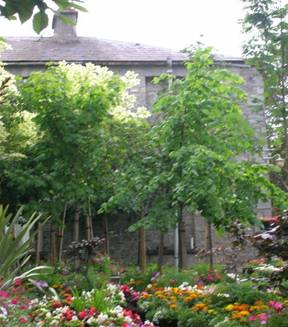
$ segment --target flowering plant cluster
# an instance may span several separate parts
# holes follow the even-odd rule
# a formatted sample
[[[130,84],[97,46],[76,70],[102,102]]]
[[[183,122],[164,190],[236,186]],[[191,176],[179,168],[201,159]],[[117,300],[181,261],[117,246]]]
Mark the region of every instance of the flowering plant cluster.
[[[194,286],[184,283],[177,287],[159,287],[156,283],[147,286],[146,290],[140,294],[139,306],[146,312],[147,316],[157,325],[164,326],[163,321],[168,321],[173,319],[183,326],[193,326],[194,320],[201,326],[232,326],[255,326],[268,325],[271,319],[277,316],[278,319],[287,319],[288,309],[288,301],[275,295],[275,300],[263,300],[259,299],[250,304],[238,302],[231,302],[235,299],[231,294],[221,293],[216,285],[212,285],[206,286],[201,283]]]
[[[63,299],[51,299],[44,297],[32,311],[31,313],[34,326],[50,326],[54,327],[59,326],[70,326],[77,327],[92,326],[96,327],[105,326],[116,327],[114,326],[127,327],[152,327],[155,325],[149,321],[143,322],[138,313],[129,309],[125,294],[126,293],[133,297],[133,291],[124,286],[117,286],[113,284],[108,284],[106,288],[99,290],[83,291],[80,295],[73,291],[71,294],[67,293]]]
[[[32,320],[30,314],[30,310],[37,304],[37,300],[32,300],[27,297],[27,291],[21,279],[15,279],[14,283],[10,286],[9,290],[0,289],[0,325],[11,326],[18,326],[25,325],[29,324]]]

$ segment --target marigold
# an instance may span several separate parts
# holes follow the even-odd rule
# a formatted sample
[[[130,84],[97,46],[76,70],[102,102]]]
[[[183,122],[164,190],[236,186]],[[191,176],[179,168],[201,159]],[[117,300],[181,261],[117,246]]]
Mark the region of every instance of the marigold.
[[[243,310],[244,311],[240,311],[232,314],[231,318],[234,319],[240,319],[249,315],[250,313],[249,311]]]
[[[152,295],[147,293],[142,293],[141,297],[142,299],[146,299],[151,298]]]
[[[241,304],[239,305],[234,305],[234,310],[237,311],[248,311],[249,305],[247,304]]]
[[[194,305],[193,309],[198,311],[202,311],[206,309],[207,311],[207,304],[203,303],[198,303]]]

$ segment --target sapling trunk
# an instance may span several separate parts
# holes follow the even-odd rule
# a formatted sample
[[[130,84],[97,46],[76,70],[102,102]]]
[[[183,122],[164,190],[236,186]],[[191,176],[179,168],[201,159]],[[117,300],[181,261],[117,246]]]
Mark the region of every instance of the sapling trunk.
[[[212,231],[212,227],[211,223],[207,223],[207,227],[206,244],[206,250],[208,254],[210,270],[213,270],[214,263],[213,246]]]
[[[187,267],[187,259],[186,240],[186,232],[185,223],[183,217],[183,204],[180,202],[178,205],[178,226],[179,242],[179,269],[183,269]]]
[[[79,242],[79,226],[80,210],[79,205],[77,205],[76,208],[74,218],[74,224],[73,228],[74,226],[73,241],[75,242]]]
[[[90,234],[90,239],[93,239],[94,238],[93,225],[92,217],[91,206],[90,200],[89,198],[88,205],[88,222]]]
[[[147,262],[146,253],[146,233],[144,227],[141,227],[139,230],[139,266],[141,271],[144,272],[146,271]]]
[[[158,270],[161,274],[162,273],[162,269],[164,256],[164,233],[165,232],[161,231],[159,233],[159,240],[158,257]]]
[[[109,231],[107,215],[104,215],[104,220],[103,218],[104,226],[105,243],[105,251],[107,256],[110,256],[110,246]]]
[[[91,229],[91,221],[90,216],[88,213],[85,218],[86,232],[86,238],[87,240],[91,240],[92,239],[91,234],[92,234]]]
[[[60,227],[59,240],[59,256],[58,258],[60,262],[62,259],[63,249],[64,233],[65,227],[65,223],[67,211],[67,202],[64,207],[64,209],[62,219],[62,226]]]
[[[50,226],[50,261],[53,266],[56,262],[57,258],[57,253],[56,230],[54,225],[52,223]]]
[[[38,223],[37,241],[36,244],[36,257],[35,262],[36,260],[36,265],[39,265],[40,263],[41,258],[41,254],[43,250],[43,225],[40,223]]]

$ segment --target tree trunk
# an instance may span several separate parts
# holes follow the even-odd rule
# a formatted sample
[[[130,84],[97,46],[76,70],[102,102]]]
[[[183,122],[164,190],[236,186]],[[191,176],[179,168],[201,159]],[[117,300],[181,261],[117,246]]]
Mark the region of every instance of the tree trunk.
[[[59,238],[59,249],[58,258],[61,263],[63,250],[64,232],[65,228],[65,223],[67,211],[67,202],[64,207],[64,209],[62,219],[62,226],[60,227]]]
[[[206,242],[206,249],[209,261],[210,270],[213,270],[214,260],[213,251],[213,247],[212,230],[212,225],[209,223],[207,223],[207,227]]]
[[[104,227],[105,244],[105,251],[107,256],[110,256],[110,244],[109,233],[108,222],[107,215],[105,214],[103,219]]]
[[[87,240],[91,240],[92,239],[91,222],[91,218],[89,214],[87,214],[85,218],[86,232],[86,238]]]
[[[73,229],[74,227],[73,240],[75,242],[79,242],[79,226],[80,210],[79,205],[76,206],[76,207],[74,219],[74,224]]]
[[[50,261],[52,265],[55,265],[57,260],[57,252],[56,235],[56,230],[54,225],[52,223],[50,226]]]
[[[40,223],[38,223],[37,241],[36,246],[36,265],[39,265],[41,260],[41,256],[43,249],[43,225]]]
[[[159,241],[158,258],[158,270],[161,274],[162,273],[162,269],[164,256],[164,232],[160,231],[159,234]]]
[[[92,215],[91,208],[90,197],[89,199],[88,206],[88,210],[89,220],[88,218],[89,223],[90,235],[90,239],[93,239],[94,238],[93,225]]]
[[[147,258],[146,257],[146,235],[145,230],[142,226],[139,230],[139,266],[141,271],[144,272],[146,271]]]
[[[183,220],[183,204],[181,203],[179,203],[178,208],[178,222],[179,245],[179,269],[183,269],[187,267],[187,258],[186,239],[186,232],[185,223]]]

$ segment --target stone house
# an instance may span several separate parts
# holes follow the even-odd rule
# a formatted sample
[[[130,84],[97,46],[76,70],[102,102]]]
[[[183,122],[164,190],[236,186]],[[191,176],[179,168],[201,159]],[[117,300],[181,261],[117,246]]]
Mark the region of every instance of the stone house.
[[[107,66],[116,73],[122,74],[129,70],[136,72],[140,80],[140,84],[134,91],[137,98],[137,106],[151,107],[159,91],[159,86],[151,84],[152,78],[168,71],[180,77],[185,75],[184,63],[185,55],[179,51],[148,46],[137,43],[131,43],[84,37],[78,37],[76,32],[77,12],[73,11],[67,11],[63,13],[75,22],[74,26],[65,24],[56,16],[53,21],[54,36],[50,37],[7,37],[6,41],[12,48],[0,53],[0,61],[4,62],[7,70],[16,75],[27,76],[33,71],[44,70],[47,63],[62,61],[84,64],[90,62],[94,64]],[[258,133],[265,134],[265,124],[263,111],[255,110],[254,98],[262,98],[263,87],[261,75],[253,68],[249,66],[240,58],[225,58],[220,57],[215,60],[243,77],[245,81],[243,87],[247,94],[249,101],[243,108],[245,116]],[[128,233],[126,228],[132,223],[127,219],[122,219],[119,225],[119,217],[109,221],[109,229],[112,233],[111,240],[111,255],[136,261],[137,253],[137,235]],[[204,221],[199,217],[192,218],[187,215],[186,225],[187,229],[187,239],[188,259],[190,263],[196,259],[193,255],[195,245],[198,249],[205,247],[205,233],[206,227]],[[159,237],[152,231],[147,237],[148,254],[151,260],[156,257]],[[173,262],[173,232],[164,236],[164,251],[166,262]],[[269,216],[271,212],[271,207],[269,203],[259,204],[258,212],[260,216]],[[229,239],[220,238],[213,234],[214,246],[229,244]],[[94,228],[97,236],[103,235],[103,223],[96,220]],[[69,243],[69,236],[65,243]]]

